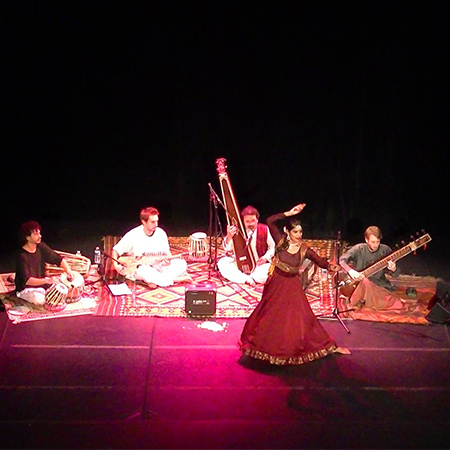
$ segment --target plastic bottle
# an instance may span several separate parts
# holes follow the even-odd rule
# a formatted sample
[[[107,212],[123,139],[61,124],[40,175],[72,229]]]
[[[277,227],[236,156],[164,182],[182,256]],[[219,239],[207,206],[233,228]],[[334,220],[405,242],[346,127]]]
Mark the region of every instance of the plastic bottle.
[[[100,265],[101,263],[101,251],[99,247],[100,246],[97,246],[94,251],[94,264],[96,264]]]

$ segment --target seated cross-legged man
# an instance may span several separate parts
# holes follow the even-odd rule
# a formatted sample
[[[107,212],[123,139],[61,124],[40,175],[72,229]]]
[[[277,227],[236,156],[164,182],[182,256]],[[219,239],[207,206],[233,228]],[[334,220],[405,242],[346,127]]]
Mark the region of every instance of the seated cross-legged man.
[[[396,293],[396,289],[386,277],[386,273],[393,277],[398,277],[400,274],[400,269],[394,260],[388,260],[386,267],[368,278],[366,278],[363,272],[365,269],[384,258],[388,258],[392,251],[388,245],[381,243],[382,235],[381,230],[376,226],[370,226],[364,231],[365,242],[356,244],[341,255],[339,262],[340,266],[345,270],[350,278],[357,284],[356,289],[350,294],[350,305],[354,308],[373,311],[388,311],[404,312],[408,310],[410,301],[402,298]]]
[[[118,273],[130,279],[145,282],[150,288],[171,286],[178,282],[193,281],[187,273],[187,264],[184,259],[172,256],[166,232],[158,226],[159,220],[159,211],[153,207],[145,207],[140,212],[140,218],[141,224],[127,232],[117,244],[112,248],[112,255],[114,266]],[[124,255],[131,255],[133,259],[127,258],[120,259]]]
[[[59,281],[58,277],[46,276],[45,265],[47,263],[60,266],[67,275],[67,280],[73,280],[74,274],[68,262],[59,254],[49,247],[46,243],[42,241],[41,226],[37,221],[30,221],[22,224],[19,231],[19,238],[21,246],[16,256],[16,272],[15,277],[16,293],[17,297],[39,306],[44,305],[45,301],[46,290],[53,284]]]
[[[264,284],[267,279],[270,266],[275,249],[275,243],[269,231],[268,226],[259,222],[259,212],[253,206],[247,206],[241,212],[243,223],[248,239],[248,246],[253,255],[256,262],[255,269],[249,274],[243,273],[238,267],[235,256],[231,256],[233,252],[233,238],[238,231],[236,226],[232,225],[227,225],[227,234],[223,242],[224,249],[227,255],[221,258],[218,262],[218,267],[222,276],[230,281],[253,286],[256,284]]]

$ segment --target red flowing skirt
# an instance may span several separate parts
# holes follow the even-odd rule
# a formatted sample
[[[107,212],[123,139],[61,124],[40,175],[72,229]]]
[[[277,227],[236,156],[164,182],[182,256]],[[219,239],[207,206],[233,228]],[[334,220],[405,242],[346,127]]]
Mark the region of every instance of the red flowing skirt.
[[[337,346],[333,338],[331,338],[312,311],[298,275],[287,274],[277,268],[265,284],[261,300],[246,322],[238,346],[245,355],[279,365],[293,365],[307,363],[323,357],[333,352]]]

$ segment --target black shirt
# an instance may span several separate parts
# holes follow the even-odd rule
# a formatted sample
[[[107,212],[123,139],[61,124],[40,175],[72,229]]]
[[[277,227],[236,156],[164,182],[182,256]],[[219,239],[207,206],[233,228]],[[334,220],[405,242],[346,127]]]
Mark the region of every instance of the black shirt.
[[[56,265],[60,265],[63,258],[42,241],[37,247],[36,252],[31,253],[21,247],[16,257],[16,274],[15,278],[16,292],[23,290],[26,286],[27,281],[30,277],[43,278],[45,277],[45,263],[48,263]]]

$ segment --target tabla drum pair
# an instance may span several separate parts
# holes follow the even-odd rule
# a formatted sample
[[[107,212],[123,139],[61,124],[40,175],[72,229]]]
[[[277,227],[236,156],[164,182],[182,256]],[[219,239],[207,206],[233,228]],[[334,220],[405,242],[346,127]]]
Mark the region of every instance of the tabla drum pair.
[[[72,272],[73,274],[73,280],[68,280],[66,273],[63,273],[60,278],[62,283],[67,286],[68,292],[66,302],[69,303],[74,303],[80,300],[84,292],[85,288],[85,282],[84,278],[80,273],[76,272]]]
[[[85,282],[83,276],[77,272],[73,272],[73,280],[68,280],[67,274],[64,272],[60,277],[60,282],[52,285],[47,291],[45,297],[45,302],[44,306],[47,310],[54,311],[61,311],[66,307],[68,303],[74,303],[80,300],[84,292]]]
[[[191,234],[189,240],[189,257],[192,259],[202,260],[202,259],[206,258],[208,250],[207,237],[206,233],[202,232],[196,232]]]

